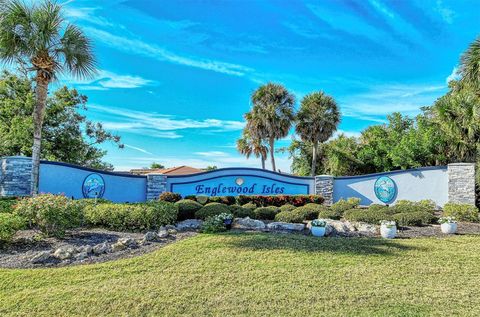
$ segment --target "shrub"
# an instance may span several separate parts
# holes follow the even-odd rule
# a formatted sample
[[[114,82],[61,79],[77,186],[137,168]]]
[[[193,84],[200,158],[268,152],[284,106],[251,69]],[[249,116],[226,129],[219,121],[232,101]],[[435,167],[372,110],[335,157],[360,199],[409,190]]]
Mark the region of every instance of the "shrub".
[[[298,207],[296,207],[293,205],[287,203],[287,204],[284,205],[280,207],[280,210],[281,212],[286,211],[291,211],[297,208]]]
[[[478,211],[477,207],[473,205],[457,203],[446,203],[443,208],[443,217],[451,216],[449,217],[455,217],[457,221],[478,222],[479,218]]]
[[[339,212],[331,209],[325,206],[322,207],[324,207],[318,214],[318,218],[321,219],[329,219],[338,220],[342,217],[342,213]]]
[[[399,213],[418,212],[428,212],[432,214],[435,212],[435,207],[434,202],[432,206],[431,201],[425,200],[417,202],[405,200],[400,200],[396,202],[396,204],[390,207],[392,215],[393,214]]]
[[[237,197],[237,202],[239,205],[243,205],[247,203],[253,203],[259,206],[282,206],[286,204],[291,204],[295,206],[302,206],[308,203],[312,203],[321,204],[324,200],[322,196],[318,195],[272,195],[268,196],[256,195],[249,196],[241,195]]]
[[[387,210],[380,209],[376,210],[364,209],[351,209],[344,212],[343,216],[346,220],[356,222],[364,222],[372,224],[379,224],[380,221],[385,220],[391,220],[392,216],[385,211]]]
[[[230,205],[228,207],[230,211],[235,217],[239,218],[243,218],[248,217],[252,218],[254,217],[254,213],[252,209],[236,205]]]
[[[169,202],[174,203],[182,199],[182,197],[181,195],[177,193],[168,192],[164,192],[159,196],[159,200]]]
[[[183,198],[186,199],[187,199],[191,200],[196,201],[196,196],[194,195],[187,195]]]
[[[244,208],[249,209],[253,212],[258,206],[253,203],[247,203],[241,206]]]
[[[220,203],[208,203],[195,213],[195,218],[205,220],[209,217],[215,216],[224,213],[230,213],[230,212],[229,208],[225,205]]]
[[[279,213],[275,216],[275,220],[277,221],[293,223],[302,223],[303,221],[316,219],[318,216],[320,210],[324,207],[321,205],[311,203],[301,207],[298,207],[291,211],[283,211]]]
[[[202,233],[212,233],[221,232],[226,230],[226,227],[224,221],[226,219],[232,219],[233,215],[229,213],[223,213],[218,215],[209,217],[203,222],[201,230]]]
[[[85,217],[88,223],[92,225],[98,225],[117,230],[144,230],[155,229],[161,226],[174,223],[176,221],[178,212],[177,207],[172,203],[161,201],[131,204],[112,204],[114,203],[93,205],[85,207]]]
[[[435,218],[430,212],[422,211],[418,211],[414,212],[398,213],[393,215],[392,218],[399,226],[420,226],[428,224],[434,222]]]
[[[16,232],[17,231],[23,228],[25,224],[25,220],[21,217],[13,214],[5,213],[0,213],[0,242],[9,242]]]
[[[15,198],[7,198],[9,199],[2,198],[4,199],[0,199],[0,213],[12,213],[14,208],[13,208],[16,203],[17,203],[17,199]]]
[[[180,220],[191,219],[195,218],[195,213],[203,207],[201,204],[195,201],[188,199],[185,199],[178,201],[174,204],[178,209],[178,215],[177,219]]]
[[[330,208],[332,211],[341,216],[347,210],[355,208],[359,206],[361,200],[355,197],[351,197],[346,200],[342,199],[341,199],[332,205]]]
[[[233,196],[212,196],[214,197],[209,197],[209,202],[216,202],[221,203],[227,205],[232,205],[236,203],[236,198]]]
[[[268,206],[266,207],[261,207],[257,208],[254,210],[254,214],[256,219],[267,220],[271,220],[275,219],[275,215],[280,211],[278,207],[274,206]]]
[[[64,235],[66,229],[77,227],[82,223],[83,213],[82,205],[62,195],[46,194],[20,200],[15,207],[15,214],[25,218],[30,225],[38,227],[41,232],[48,236],[55,236],[60,237]]]
[[[209,197],[207,196],[203,196],[199,195],[201,196],[195,196],[197,202],[198,202],[203,205],[207,204],[209,200]]]

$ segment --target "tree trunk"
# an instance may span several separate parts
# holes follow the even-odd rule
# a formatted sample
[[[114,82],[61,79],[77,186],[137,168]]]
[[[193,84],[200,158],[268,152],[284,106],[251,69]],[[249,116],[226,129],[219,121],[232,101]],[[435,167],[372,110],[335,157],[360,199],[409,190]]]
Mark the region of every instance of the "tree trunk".
[[[266,170],[265,169],[265,158],[262,154],[261,159],[262,169]]]
[[[48,80],[44,79],[44,78],[37,74],[36,80],[35,97],[35,107],[33,113],[34,133],[34,137],[32,151],[32,168],[31,191],[31,195],[37,195],[39,188],[39,177],[40,159],[41,147],[42,129],[46,105],[48,86]]]
[[[272,168],[273,171],[276,172],[276,168],[274,154],[274,138],[270,138],[269,142],[270,152]]]
[[[317,156],[318,142],[314,142],[313,144],[312,155],[311,172],[310,174],[313,178],[315,175],[316,168]]]

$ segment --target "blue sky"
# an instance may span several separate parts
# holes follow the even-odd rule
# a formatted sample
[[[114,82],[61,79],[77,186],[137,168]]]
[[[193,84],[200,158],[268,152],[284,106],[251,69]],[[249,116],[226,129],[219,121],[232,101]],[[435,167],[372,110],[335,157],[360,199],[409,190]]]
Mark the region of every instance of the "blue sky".
[[[338,101],[342,114],[340,131],[354,136],[367,126],[384,122],[387,114],[395,110],[410,115],[418,114],[420,106],[428,105],[447,91],[447,80],[452,77],[460,55],[480,32],[480,13],[478,0],[465,1],[429,0],[407,1],[358,0],[300,1],[120,1],[116,0],[86,1],[75,0],[65,2],[66,18],[81,27],[94,42],[100,71],[96,78],[85,82],[65,77],[57,83],[72,86],[89,97],[87,117],[103,122],[106,128],[121,135],[125,148],[121,150],[112,145],[103,146],[108,152],[105,160],[114,164],[117,170],[146,166],[155,161],[168,166],[188,165],[197,167],[260,166],[260,162],[254,158],[247,160],[237,153],[234,146],[244,124],[242,115],[250,109],[250,94],[261,84],[272,81],[284,84],[297,97],[297,107],[302,97],[309,92],[323,90]],[[278,154],[278,165],[282,171],[290,171],[288,156]],[[288,146],[291,136],[277,142],[277,147]]]

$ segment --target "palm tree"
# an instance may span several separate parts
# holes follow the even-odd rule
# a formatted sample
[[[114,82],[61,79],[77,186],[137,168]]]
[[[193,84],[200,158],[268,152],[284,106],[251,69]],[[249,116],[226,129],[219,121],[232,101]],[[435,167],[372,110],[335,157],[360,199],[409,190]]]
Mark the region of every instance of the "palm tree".
[[[252,137],[249,132],[248,129],[244,129],[243,133],[241,138],[237,140],[237,149],[241,154],[246,156],[247,160],[252,154],[257,158],[261,158],[262,169],[265,169],[265,163],[267,156],[268,152],[268,148],[264,144],[261,139]]]
[[[471,43],[469,47],[464,53],[461,58],[459,72],[461,76],[464,83],[472,87],[480,94],[480,36]]]
[[[268,142],[272,166],[272,170],[276,171],[275,159],[274,155],[275,151],[274,144],[275,141],[288,135],[294,119],[294,109],[295,97],[291,94],[280,84],[269,83],[260,87],[253,93],[251,98],[253,106],[250,116],[247,120],[247,125],[256,126],[259,138]]]
[[[26,66],[28,71],[34,72],[35,90],[35,105],[33,113],[34,127],[32,154],[32,184],[31,191],[33,195],[38,194],[38,182],[41,148],[42,128],[44,117],[49,84],[61,73],[68,73],[80,78],[92,77],[95,72],[96,65],[92,50],[91,42],[78,27],[65,22],[61,14],[62,6],[48,0],[40,4],[26,5],[22,0],[10,0],[0,2],[0,59],[9,64],[17,63],[21,66]]]
[[[315,92],[305,96],[302,100],[300,109],[297,115],[296,133],[300,136],[303,141],[312,143],[312,149],[311,176],[315,176],[316,161],[318,154],[318,145],[328,140],[333,134],[335,132],[340,121],[340,114],[337,104],[333,98],[321,92]]]

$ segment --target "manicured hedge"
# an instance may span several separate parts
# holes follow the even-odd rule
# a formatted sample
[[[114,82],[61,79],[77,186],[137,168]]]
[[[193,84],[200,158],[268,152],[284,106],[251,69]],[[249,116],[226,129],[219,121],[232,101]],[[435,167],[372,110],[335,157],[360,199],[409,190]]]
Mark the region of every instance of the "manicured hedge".
[[[195,213],[195,217],[199,219],[205,220],[209,217],[211,217],[224,213],[230,213],[229,207],[224,204],[218,203],[208,203]]]
[[[237,218],[243,218],[247,217],[254,218],[255,214],[254,215],[253,209],[240,206],[236,205],[230,205],[228,207],[231,213]]]
[[[318,215],[321,210],[324,209],[324,206],[317,204],[310,203],[304,206],[298,207],[293,210],[289,211],[282,211],[275,216],[275,221],[278,221],[292,223],[301,223],[307,220],[312,220],[318,218]]]
[[[17,198],[3,197],[0,200],[0,213],[12,213],[14,208],[13,208],[14,206],[17,202]]]
[[[254,210],[254,214],[256,219],[265,220],[274,220],[276,215],[276,214],[280,212],[280,210],[278,207],[274,206],[269,206],[265,207],[261,207],[257,208]]]
[[[257,208],[259,207],[253,203],[247,203],[241,206],[244,208],[250,209],[252,212]]]
[[[324,200],[322,196],[318,195],[273,195],[269,196],[255,195],[249,196],[243,195],[237,196],[237,202],[239,205],[243,205],[247,203],[253,203],[259,206],[265,207],[266,206],[275,206],[279,207],[287,204],[291,204],[295,206],[302,206],[308,203],[314,203],[321,204]]]
[[[356,222],[364,222],[372,224],[379,224],[380,221],[385,220],[392,220],[392,216],[385,211],[387,210],[381,209],[376,210],[364,209],[351,209],[344,212],[343,216],[346,220]]]
[[[409,212],[393,214],[392,219],[400,226],[420,226],[429,224],[433,222],[436,218],[429,212],[423,211],[419,211],[413,212],[411,211]]]
[[[355,208],[359,206],[361,200],[360,199],[355,197],[351,197],[346,200],[342,199],[341,199],[335,203],[331,206],[330,207],[331,210],[340,215],[341,215],[346,211]]]
[[[478,209],[474,205],[455,203],[446,203],[443,208],[443,216],[448,217],[446,216],[455,217],[457,221],[478,222],[479,220],[479,216]]]
[[[390,207],[390,213],[395,214],[399,213],[420,212],[427,212],[433,214],[435,211],[435,203],[432,201],[428,200],[424,200],[417,202],[405,200],[400,200],[396,202],[396,204]]]
[[[157,229],[161,226],[174,223],[177,219],[178,209],[173,203],[162,201],[152,201],[152,202],[132,204],[100,204],[87,206],[84,211],[87,222],[92,225],[105,227],[116,230],[124,230],[131,231]]]
[[[23,217],[31,227],[37,227],[44,234],[48,236],[55,236],[60,237],[64,235],[66,229],[74,228],[81,225],[83,217],[83,209],[81,204],[62,195],[43,194],[33,197],[21,199],[15,206],[14,214]]]
[[[25,219],[19,216],[9,213],[0,213],[0,243],[6,242],[10,241],[17,231],[21,229],[25,226]]]
[[[220,203],[227,205],[232,205],[236,203],[236,197],[232,196],[216,196],[210,197],[202,195],[197,196],[193,195],[184,196],[186,200],[187,199],[192,200],[198,202],[203,205],[213,202]]]
[[[180,221],[188,219],[192,219],[195,218],[195,213],[203,207],[201,204],[195,201],[187,199],[182,199],[184,200],[176,201],[175,205],[178,209],[178,218],[176,218]]]
[[[159,196],[159,200],[163,201],[170,202],[174,203],[182,199],[182,197],[180,194],[171,192],[164,192]]]
[[[287,211],[291,211],[297,208],[298,207],[293,206],[295,205],[290,204],[286,204],[282,206],[280,206],[280,211],[283,212]]]

